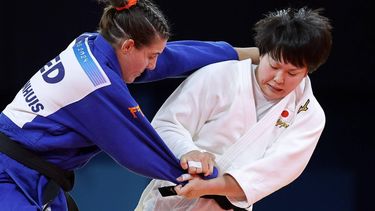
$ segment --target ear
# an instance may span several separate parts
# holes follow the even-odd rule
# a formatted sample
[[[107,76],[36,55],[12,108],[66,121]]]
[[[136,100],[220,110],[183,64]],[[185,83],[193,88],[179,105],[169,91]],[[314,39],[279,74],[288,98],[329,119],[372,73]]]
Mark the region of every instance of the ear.
[[[132,50],[134,48],[135,44],[134,40],[132,39],[128,39],[124,41],[120,49],[122,53],[126,54]]]
[[[305,73],[305,76],[304,77],[308,76],[309,70],[307,69]]]

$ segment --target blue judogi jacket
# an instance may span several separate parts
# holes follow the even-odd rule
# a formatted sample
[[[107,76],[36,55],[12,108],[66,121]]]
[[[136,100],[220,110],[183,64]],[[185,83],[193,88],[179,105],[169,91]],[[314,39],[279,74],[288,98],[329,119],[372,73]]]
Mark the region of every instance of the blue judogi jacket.
[[[81,167],[102,150],[121,165],[136,173],[147,177],[167,180],[177,183],[175,179],[183,173],[178,161],[166,146],[152,127],[139,106],[130,93],[127,86],[122,78],[119,64],[113,48],[101,35],[94,33],[84,33],[71,43],[69,47],[39,70],[22,88],[11,103],[4,110],[0,115],[0,132],[6,135],[34,152],[44,159],[66,170],[73,170]],[[135,82],[146,82],[158,80],[168,77],[187,75],[204,65],[225,60],[238,59],[235,51],[230,45],[224,42],[176,41],[169,42],[160,56],[155,71],[146,71]],[[47,180],[37,172],[27,168],[0,152],[0,187],[4,186],[5,195],[4,200],[0,199],[0,207],[3,207],[6,197],[10,200],[19,199],[18,193],[12,196],[13,187],[8,184],[16,185],[28,199],[30,204],[40,208],[42,191]],[[60,210],[65,210],[65,198],[60,193],[53,208]]]

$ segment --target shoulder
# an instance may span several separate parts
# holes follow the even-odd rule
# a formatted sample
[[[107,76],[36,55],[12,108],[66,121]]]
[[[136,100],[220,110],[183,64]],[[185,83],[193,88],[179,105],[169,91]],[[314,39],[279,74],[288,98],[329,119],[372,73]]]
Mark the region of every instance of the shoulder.
[[[200,93],[213,101],[216,101],[217,99],[221,99],[221,101],[229,102],[239,94],[243,89],[244,77],[249,77],[249,73],[251,66],[250,61],[243,61],[232,60],[228,61],[220,62],[208,65],[198,70],[188,77],[181,85],[180,90],[189,90],[196,94]]]
[[[208,65],[201,68],[188,77],[189,78],[194,78],[193,80],[197,80],[196,78],[200,78],[201,80],[205,79],[209,79],[210,82],[230,81],[236,79],[242,75],[244,71],[249,71],[251,67],[251,63],[250,60],[245,60],[241,61],[235,60],[229,60],[227,61],[219,62]]]
[[[313,94],[306,96],[299,101],[297,108],[297,118],[303,120],[305,123],[305,125],[309,125],[309,127],[314,127],[319,128],[322,130],[324,127],[326,122],[326,118],[325,113],[322,107],[316,98]]]

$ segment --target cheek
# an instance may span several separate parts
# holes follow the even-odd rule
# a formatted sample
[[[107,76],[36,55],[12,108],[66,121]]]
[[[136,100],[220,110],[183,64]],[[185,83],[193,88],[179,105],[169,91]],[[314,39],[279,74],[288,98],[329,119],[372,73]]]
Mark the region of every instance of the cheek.
[[[299,85],[303,78],[296,78],[294,79],[295,78],[291,79],[285,84],[288,84],[288,88],[289,90],[293,90]]]
[[[142,70],[145,69],[146,63],[144,59],[138,58],[133,62],[133,66],[132,67],[134,68],[132,68],[134,72],[139,72],[142,68]]]
[[[143,52],[141,51],[136,53],[135,53],[132,58],[132,65],[134,69],[139,69],[145,67],[146,60]]]
[[[263,70],[259,72],[259,78],[261,83],[264,83],[269,81],[273,79],[273,75],[271,71],[267,69],[263,69]]]
[[[143,57],[143,58],[139,60],[138,65],[139,63],[139,66],[144,68],[147,67],[149,62],[148,59]]]

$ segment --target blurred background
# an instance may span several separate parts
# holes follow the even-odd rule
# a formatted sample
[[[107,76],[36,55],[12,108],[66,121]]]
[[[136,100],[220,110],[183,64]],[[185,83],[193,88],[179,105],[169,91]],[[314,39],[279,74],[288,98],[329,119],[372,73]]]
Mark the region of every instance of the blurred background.
[[[364,211],[375,210],[372,206],[375,172],[375,140],[371,132],[375,128],[374,101],[375,93],[374,84],[375,80],[374,37],[374,8],[370,6],[370,0],[319,1],[315,0],[295,1],[274,0],[248,1],[189,1],[155,0],[170,21],[174,35],[171,40],[189,39],[218,41],[224,40],[238,47],[254,46],[252,25],[268,11],[283,8],[287,6],[308,6],[312,8],[325,8],[323,14],[332,20],[333,30],[333,49],[328,61],[316,72],[311,75],[315,94],[325,111],[327,119],[326,127],[311,160],[303,174],[294,182],[255,204],[254,211],[288,210],[321,211]],[[27,80],[47,62],[63,50],[74,38],[82,33],[95,31],[104,6],[93,0],[73,0],[55,1],[40,0],[38,1],[8,1],[1,4],[1,14],[0,101],[0,110],[4,109]],[[149,180],[135,174],[120,166],[104,153],[96,157],[83,168],[76,171],[76,185],[72,194],[82,211],[130,210],[134,209],[139,196]],[[169,79],[158,82],[129,85],[147,117],[151,120],[158,108],[179,83],[182,79]]]

